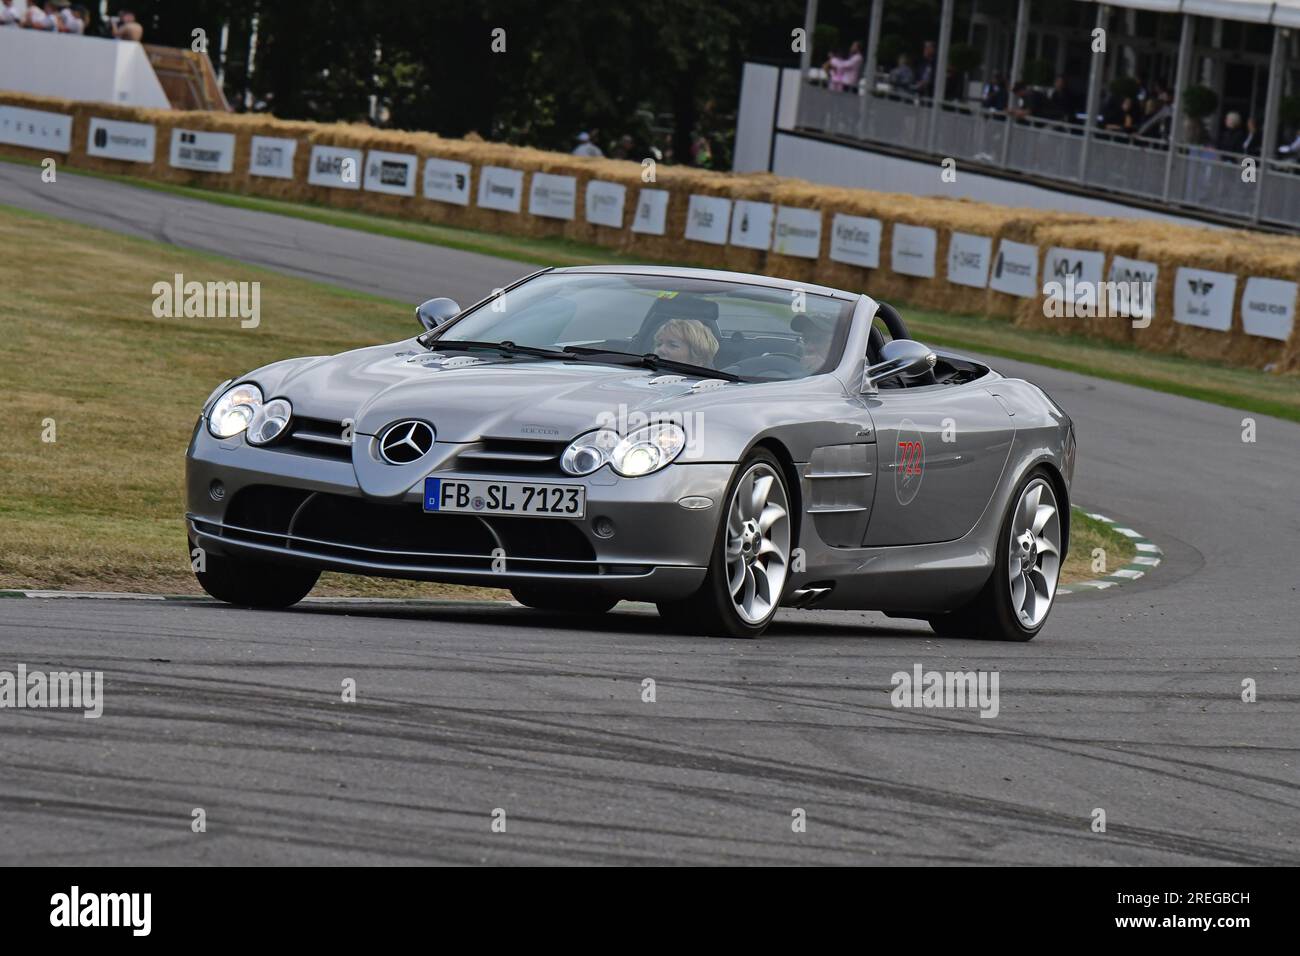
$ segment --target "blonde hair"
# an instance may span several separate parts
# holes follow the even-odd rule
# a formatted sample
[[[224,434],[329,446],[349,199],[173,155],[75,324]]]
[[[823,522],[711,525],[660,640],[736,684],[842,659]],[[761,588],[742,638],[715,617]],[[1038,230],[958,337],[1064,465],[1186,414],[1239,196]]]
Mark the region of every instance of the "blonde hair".
[[[706,325],[698,320],[677,318],[667,321],[656,330],[654,338],[657,342],[664,335],[675,335],[686,344],[691,354],[693,364],[702,365],[710,364],[720,347],[718,340]]]

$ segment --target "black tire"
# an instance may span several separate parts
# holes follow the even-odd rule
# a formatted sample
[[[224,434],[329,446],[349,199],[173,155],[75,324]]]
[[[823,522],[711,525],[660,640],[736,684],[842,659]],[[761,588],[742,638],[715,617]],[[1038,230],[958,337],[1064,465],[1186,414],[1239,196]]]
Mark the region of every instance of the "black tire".
[[[946,614],[931,617],[927,620],[936,634],[946,637],[961,637],[1012,642],[1026,642],[1032,640],[1041,630],[1050,615],[1051,605],[1041,621],[1034,627],[1026,627],[1014,613],[1010,597],[1010,529],[1015,510],[1026,488],[1037,479],[1045,480],[1050,487],[1052,478],[1041,468],[1032,471],[1022,479],[1011,498],[999,530],[999,539],[993,572],[977,597],[965,606]]]
[[[313,589],[319,577],[320,570],[291,565],[232,558],[208,553],[204,555],[204,571],[195,571],[196,579],[205,592],[216,599],[237,606],[266,609],[286,608],[299,602]],[[191,542],[190,553],[195,550]]]
[[[619,599],[593,591],[582,592],[549,585],[517,585],[510,588],[511,595],[521,604],[532,609],[573,614],[589,614],[594,615],[606,613],[616,606]]]
[[[794,508],[782,468],[776,457],[764,449],[753,451],[737,468],[724,497],[722,513],[711,552],[710,564],[703,584],[692,596],[681,600],[657,603],[661,618],[669,628],[679,633],[701,634],[710,636],[752,639],[759,637],[770,625],[780,605],[780,594],[772,604],[771,610],[757,623],[750,623],[737,613],[728,589],[725,548],[728,515],[736,489],[743,477],[757,464],[765,464],[774,472],[789,511]],[[793,515],[786,514],[791,526],[791,541],[787,543],[793,547]]]

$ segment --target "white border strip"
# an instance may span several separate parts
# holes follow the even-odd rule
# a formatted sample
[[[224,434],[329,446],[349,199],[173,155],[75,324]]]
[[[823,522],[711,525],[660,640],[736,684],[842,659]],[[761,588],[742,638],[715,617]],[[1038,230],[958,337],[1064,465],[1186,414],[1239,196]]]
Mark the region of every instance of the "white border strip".
[[[1078,582],[1057,588],[1056,595],[1065,595],[1086,590],[1103,590],[1125,583],[1129,583],[1142,577],[1161,563],[1163,552],[1158,546],[1131,528],[1117,526],[1117,521],[1102,514],[1084,511],[1085,516],[1112,526],[1114,531],[1131,539],[1138,553],[1128,564],[1103,577]]]

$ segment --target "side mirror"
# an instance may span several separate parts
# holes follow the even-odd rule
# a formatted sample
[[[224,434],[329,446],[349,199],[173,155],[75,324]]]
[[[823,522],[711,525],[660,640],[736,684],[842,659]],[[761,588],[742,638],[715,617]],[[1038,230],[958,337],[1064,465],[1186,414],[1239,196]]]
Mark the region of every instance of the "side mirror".
[[[418,306],[415,311],[418,320],[425,330],[431,331],[446,322],[460,313],[461,309],[457,302],[449,298],[442,297],[427,300]]]
[[[897,375],[915,375],[932,369],[937,361],[937,355],[922,343],[912,339],[895,339],[886,343],[881,351],[881,361],[875,365],[865,367],[860,391],[865,394],[876,394],[879,383]]]

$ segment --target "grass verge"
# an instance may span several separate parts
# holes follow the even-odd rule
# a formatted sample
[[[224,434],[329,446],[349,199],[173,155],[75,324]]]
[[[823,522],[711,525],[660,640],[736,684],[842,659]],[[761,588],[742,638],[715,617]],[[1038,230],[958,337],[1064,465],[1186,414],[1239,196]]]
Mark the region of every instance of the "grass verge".
[[[1136,548],[1132,540],[1116,531],[1115,526],[1093,519],[1077,507],[1072,509],[1070,533],[1070,551],[1061,569],[1060,584],[1066,585],[1100,577],[1129,563],[1136,555]],[[1095,549],[1101,549],[1104,557],[1104,571],[1100,573],[1092,571]]]

